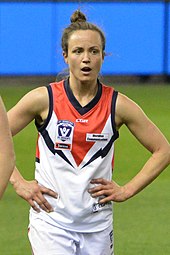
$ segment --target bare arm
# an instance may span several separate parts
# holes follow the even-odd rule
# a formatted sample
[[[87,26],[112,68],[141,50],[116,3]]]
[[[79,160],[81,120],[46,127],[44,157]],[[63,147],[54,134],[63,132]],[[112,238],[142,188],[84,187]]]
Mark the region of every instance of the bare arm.
[[[97,197],[103,195],[106,197],[99,202],[104,203],[110,201],[124,201],[132,197],[143,189],[155,179],[170,163],[170,145],[164,136],[156,126],[151,122],[138,105],[123,95],[119,94],[116,109],[116,123],[118,127],[121,127],[124,123],[131,132],[139,141],[144,147],[152,153],[151,157],[148,160],[143,167],[133,179],[123,186],[121,187],[113,181],[108,181],[101,178],[96,180],[92,180],[92,184],[100,184],[95,188],[89,191],[93,197]]]
[[[39,88],[35,89],[26,94],[14,107],[9,110],[7,114],[8,116],[9,123],[13,137],[15,135],[27,126],[31,121],[35,119],[36,119],[41,125],[46,118],[48,113],[48,97],[47,90],[44,86]]]
[[[47,89],[45,87],[41,87],[33,90],[27,94],[8,112],[8,116],[10,128],[13,136],[15,135],[27,126],[32,120],[36,119],[39,124],[42,124],[47,117],[48,113],[48,104],[49,106]],[[57,194],[51,190],[41,186],[35,180],[31,181],[28,181],[23,178],[17,168],[15,168],[11,177],[10,181],[16,191],[16,193],[24,199],[37,211],[39,211],[38,207],[36,206],[35,202],[44,210],[48,212],[53,210],[51,206],[44,197],[43,194],[47,194],[56,197]]]
[[[14,152],[12,139],[11,134],[8,123],[6,111],[2,101],[0,97],[0,198],[1,198],[4,192],[10,177],[14,168],[15,162],[15,157]]]

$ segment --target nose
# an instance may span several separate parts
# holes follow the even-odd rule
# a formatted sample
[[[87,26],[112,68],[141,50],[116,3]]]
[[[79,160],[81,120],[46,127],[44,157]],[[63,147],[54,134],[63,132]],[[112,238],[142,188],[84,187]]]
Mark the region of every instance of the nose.
[[[85,63],[90,63],[90,57],[88,52],[85,52],[83,56],[82,62]]]

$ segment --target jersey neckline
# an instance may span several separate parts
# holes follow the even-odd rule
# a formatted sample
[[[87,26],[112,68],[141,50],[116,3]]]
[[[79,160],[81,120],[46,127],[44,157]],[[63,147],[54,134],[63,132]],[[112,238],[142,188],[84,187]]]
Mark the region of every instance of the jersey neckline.
[[[94,98],[86,105],[82,107],[78,101],[75,97],[70,87],[69,81],[69,77],[67,80],[64,80],[64,88],[67,96],[70,102],[73,106],[79,113],[80,115],[84,115],[85,114],[89,111],[97,104],[101,97],[102,93],[102,84],[98,81],[100,80],[97,80],[98,88],[97,92]]]

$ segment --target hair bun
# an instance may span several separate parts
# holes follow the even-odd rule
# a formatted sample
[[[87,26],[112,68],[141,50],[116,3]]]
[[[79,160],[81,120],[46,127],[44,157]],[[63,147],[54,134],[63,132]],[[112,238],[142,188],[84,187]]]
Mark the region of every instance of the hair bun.
[[[76,10],[72,15],[70,19],[71,21],[71,23],[80,22],[86,22],[86,17],[80,10]]]

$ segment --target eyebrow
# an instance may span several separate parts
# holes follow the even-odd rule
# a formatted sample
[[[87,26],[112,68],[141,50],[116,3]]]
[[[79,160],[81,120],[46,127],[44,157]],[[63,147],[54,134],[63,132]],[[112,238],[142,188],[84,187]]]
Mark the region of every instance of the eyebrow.
[[[72,49],[83,49],[85,47],[80,46],[76,46]],[[92,46],[88,49],[101,48],[99,46],[95,45],[96,46]]]

